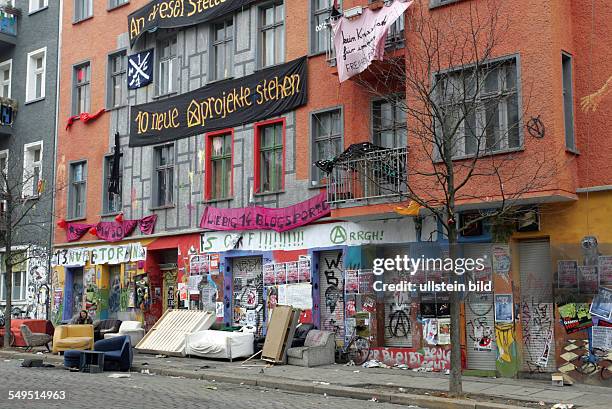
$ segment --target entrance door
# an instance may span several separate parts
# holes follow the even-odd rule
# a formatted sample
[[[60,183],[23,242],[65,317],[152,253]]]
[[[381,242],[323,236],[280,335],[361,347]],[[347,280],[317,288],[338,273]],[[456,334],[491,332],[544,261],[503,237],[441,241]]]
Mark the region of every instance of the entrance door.
[[[555,372],[554,335],[554,318],[552,284],[552,272],[549,240],[543,240],[527,240],[519,243],[521,289],[520,319],[522,326],[523,358],[523,370],[531,372]]]
[[[233,295],[233,321],[234,325],[252,325],[256,327],[258,335],[262,335],[263,331],[264,321],[263,278],[262,257],[241,257],[232,259]]]
[[[321,330],[332,331],[336,334],[336,341],[343,342],[345,333],[344,326],[344,271],[341,251],[325,251],[320,253],[319,262],[320,289],[321,301]]]
[[[496,370],[497,348],[495,340],[494,319],[494,298],[492,292],[471,292],[465,302],[465,311],[467,346],[467,368],[481,370]],[[476,260],[480,258],[488,261],[484,271],[473,274],[469,279],[473,281],[492,281],[491,250],[491,244],[465,244],[464,249],[464,258]]]

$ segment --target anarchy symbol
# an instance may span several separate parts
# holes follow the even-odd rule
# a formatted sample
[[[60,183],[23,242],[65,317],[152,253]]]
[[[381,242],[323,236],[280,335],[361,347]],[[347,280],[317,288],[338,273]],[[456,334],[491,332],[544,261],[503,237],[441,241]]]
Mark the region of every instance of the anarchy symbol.
[[[533,117],[528,121],[526,126],[528,131],[530,135],[536,138],[543,138],[545,135],[545,127],[539,115],[537,116],[539,117]]]

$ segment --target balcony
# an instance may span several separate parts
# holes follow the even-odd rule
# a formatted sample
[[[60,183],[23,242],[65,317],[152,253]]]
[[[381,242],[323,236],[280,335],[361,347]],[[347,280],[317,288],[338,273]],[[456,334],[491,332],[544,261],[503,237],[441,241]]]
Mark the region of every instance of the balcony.
[[[20,10],[8,5],[0,6],[0,51],[8,47],[14,47],[17,39],[17,17],[21,14]]]
[[[361,154],[353,155],[346,155],[347,151],[336,159],[332,169],[328,174],[327,185],[327,203],[341,207],[355,205],[373,204],[404,200],[407,189],[407,161],[408,147],[387,149],[382,148]]]
[[[8,98],[0,97],[0,135],[8,136],[12,134],[12,127],[17,111],[18,105],[16,101]]]

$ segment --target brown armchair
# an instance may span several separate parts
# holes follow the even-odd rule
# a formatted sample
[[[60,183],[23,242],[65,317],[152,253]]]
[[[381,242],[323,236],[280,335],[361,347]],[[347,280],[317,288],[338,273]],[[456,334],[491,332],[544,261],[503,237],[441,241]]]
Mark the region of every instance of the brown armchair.
[[[49,344],[52,341],[53,337],[45,333],[33,333],[30,328],[26,325],[22,324],[20,327],[21,334],[26,344],[25,351],[29,351],[33,349],[33,347],[44,346],[50,351]]]

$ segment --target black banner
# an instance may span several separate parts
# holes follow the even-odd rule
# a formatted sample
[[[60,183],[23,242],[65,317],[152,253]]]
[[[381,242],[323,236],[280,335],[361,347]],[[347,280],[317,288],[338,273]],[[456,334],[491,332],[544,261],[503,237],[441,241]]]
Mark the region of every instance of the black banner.
[[[132,47],[140,36],[147,31],[159,28],[173,28],[189,26],[212,20],[239,9],[252,3],[257,0],[154,0],[128,16],[128,30],[130,37],[130,43]]]
[[[131,107],[130,118],[130,147],[151,145],[250,123],[276,116],[306,104],[307,100],[307,57],[302,57],[287,63],[262,70],[245,77],[218,82],[187,93],[170,98]]]

